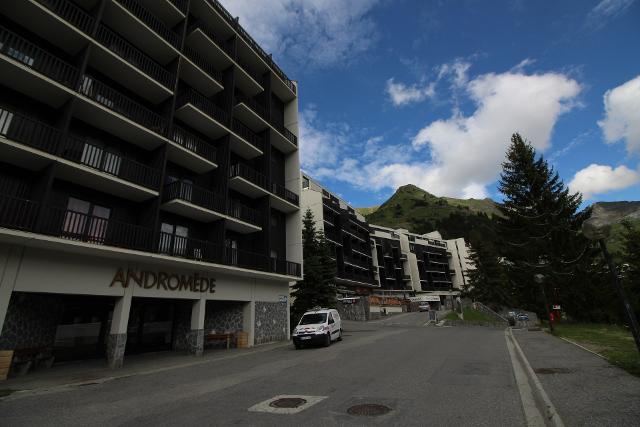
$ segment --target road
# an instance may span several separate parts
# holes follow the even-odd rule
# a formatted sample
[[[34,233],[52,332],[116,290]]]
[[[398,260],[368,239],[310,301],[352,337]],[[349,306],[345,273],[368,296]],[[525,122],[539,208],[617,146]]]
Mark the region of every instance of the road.
[[[37,396],[28,396],[0,401],[0,426],[97,426],[274,425],[429,425],[522,426],[524,420],[503,330],[478,327],[424,327],[425,313],[406,313],[383,321],[364,323],[346,322],[343,341],[326,348],[312,348],[295,351],[293,345],[281,346],[265,352],[146,375],[140,375]],[[311,403],[317,397],[318,402],[294,414],[279,414],[249,411],[255,405],[279,395],[300,395]],[[347,411],[351,406],[368,403],[385,405],[392,411],[379,416],[350,415]]]

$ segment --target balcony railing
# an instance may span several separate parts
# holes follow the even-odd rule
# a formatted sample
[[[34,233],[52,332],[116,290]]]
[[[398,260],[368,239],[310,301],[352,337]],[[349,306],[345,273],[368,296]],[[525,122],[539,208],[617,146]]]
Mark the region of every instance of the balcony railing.
[[[120,4],[141,21],[145,23],[148,27],[178,50],[180,45],[178,36],[159,19],[138,2],[134,0],[116,0],[116,2]]]
[[[222,85],[222,73],[216,69],[195,50],[189,46],[184,46],[183,54],[190,60],[220,84]]]
[[[103,83],[88,75],[84,75],[81,83],[78,88],[79,92],[111,110],[120,114],[148,128],[161,135],[164,135],[166,128],[166,122],[162,117]]]
[[[95,19],[81,8],[77,6],[72,2],[67,0],[36,0],[64,20],[68,22],[83,32],[90,35],[95,25]]]
[[[180,106],[188,104],[191,104],[212,118],[225,125],[227,125],[229,120],[229,115],[221,108],[217,106],[214,102],[192,89],[188,89],[181,93],[181,94],[177,101],[177,105]]]
[[[74,162],[79,163],[139,185],[156,190],[160,187],[161,173],[159,170],[155,169],[103,147],[95,145],[83,139],[75,137],[68,137],[64,144],[61,156]]]
[[[240,177],[268,191],[269,189],[269,181],[266,175],[260,173],[244,164],[238,163],[231,166],[229,170],[229,177],[232,178],[236,177]]]
[[[266,121],[268,121],[267,113],[265,107],[260,104],[254,99],[249,97],[238,91],[236,91],[235,94],[236,104],[244,103],[252,110]]]
[[[235,29],[238,33],[257,54],[271,67],[275,74],[279,76],[282,81],[291,89],[293,93],[296,93],[296,89],[294,84],[291,81],[272,59],[271,55],[267,55],[266,53],[244,29],[228,11],[216,0],[207,0],[227,22],[231,27]]]
[[[32,231],[35,227],[39,206],[37,202],[9,196],[5,195],[0,195],[0,227],[28,231]]]
[[[5,56],[10,58],[68,87],[73,88],[78,80],[79,70],[76,68],[14,33],[0,26],[0,53]]]
[[[163,201],[167,202],[172,200],[179,199],[222,214],[225,214],[225,200],[223,196],[198,186],[196,186],[190,183],[181,181],[176,181],[165,186],[163,197]]]
[[[221,38],[200,21],[196,21],[187,29],[187,35],[198,29],[200,30],[209,38],[221,49],[227,53],[233,59],[235,55],[231,44]]]
[[[227,203],[227,214],[232,217],[251,224],[258,226],[260,225],[262,220],[260,212],[252,208],[246,206],[237,201],[233,200],[229,200]]]
[[[44,206],[42,214],[43,218],[41,232],[48,235],[95,244],[112,246],[140,250],[149,250],[152,234],[150,229],[141,226],[78,212],[62,208]]]
[[[169,0],[174,6],[184,14],[186,14],[188,10],[188,0]]]
[[[172,91],[175,83],[175,75],[166,70],[159,64],[127,41],[104,25],[99,25],[95,38],[108,49],[115,53],[129,63],[157,81]]]
[[[299,196],[295,193],[287,189],[281,185],[276,183],[272,183],[271,188],[271,192],[281,198],[299,207]]]
[[[232,131],[241,137],[255,147],[264,152],[264,140],[236,118],[233,118],[232,123]]]
[[[10,140],[15,141],[30,147],[53,154],[56,153],[61,140],[61,134],[58,130],[39,121],[33,119],[0,106],[0,136],[4,137]]]
[[[368,272],[357,273],[355,272],[360,270],[349,271],[343,270],[337,272],[336,276],[343,279],[369,284],[369,285],[373,284],[373,279],[372,274]]]
[[[217,153],[216,148],[199,137],[178,126],[174,125],[172,132],[172,140],[181,146],[208,160],[213,163],[216,163]]]
[[[294,145],[297,146],[298,144],[297,137],[288,129],[284,125],[283,121],[272,116],[270,122],[273,127],[277,130],[288,140]]]
[[[244,61],[240,58],[236,56],[235,60],[245,72],[251,76],[256,82],[262,86],[264,78],[256,72]]]
[[[301,273],[301,265],[293,262],[271,258],[261,254],[241,250],[203,240],[163,233],[159,233],[156,246],[152,243],[154,234],[151,229],[137,225],[75,211],[60,207],[44,206],[36,202],[19,198],[0,195],[0,227],[49,235],[75,241],[79,241],[96,245],[104,245],[150,252],[249,269],[299,277]],[[38,225],[38,213],[42,216],[41,225]]]

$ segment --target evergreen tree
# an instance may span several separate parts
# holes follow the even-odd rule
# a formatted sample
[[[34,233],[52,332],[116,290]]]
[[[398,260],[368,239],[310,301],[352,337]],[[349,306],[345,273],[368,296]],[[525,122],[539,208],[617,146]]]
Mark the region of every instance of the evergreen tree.
[[[501,241],[501,251],[505,261],[507,277],[513,290],[516,304],[542,315],[546,312],[545,304],[560,303],[562,296],[568,293],[575,276],[575,270],[589,248],[589,243],[579,232],[582,221],[586,218],[586,213],[577,213],[582,200],[580,193],[571,194],[558,175],[542,157],[537,157],[534,148],[517,134],[513,134],[499,182],[499,190],[504,196],[504,201],[499,207],[503,217],[498,219],[498,236]],[[542,285],[535,283],[534,278],[535,274],[543,274],[545,278]]]
[[[640,225],[635,225],[629,221],[624,221],[622,224],[624,229],[623,236],[623,246],[624,250],[622,272],[623,270],[623,284],[631,305],[636,313],[636,317],[640,317]]]
[[[304,312],[317,306],[326,307],[334,307],[336,300],[335,275],[335,262],[331,258],[331,249],[322,232],[316,231],[314,218],[312,212],[308,208],[303,219],[303,229],[302,233],[303,243],[303,280],[299,281],[293,286],[292,296],[294,300],[291,309],[291,325],[295,325]]]
[[[485,241],[478,241],[471,248],[469,255],[470,259],[476,267],[467,272],[468,280],[464,290],[467,295],[492,307],[497,307],[501,305],[505,305],[510,306],[513,301],[507,282],[504,267],[500,262],[499,256],[491,244]]]

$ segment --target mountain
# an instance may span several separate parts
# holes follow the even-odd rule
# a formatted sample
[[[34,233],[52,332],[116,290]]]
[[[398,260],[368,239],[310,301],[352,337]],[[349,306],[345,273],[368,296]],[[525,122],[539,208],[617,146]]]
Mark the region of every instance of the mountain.
[[[595,215],[603,216],[607,218],[607,223],[610,223],[612,227],[610,236],[607,241],[608,250],[617,258],[622,255],[623,227],[621,221],[628,221],[640,228],[640,201],[621,201],[619,202],[597,202],[592,205],[593,213]]]
[[[493,230],[493,224],[492,217],[500,214],[495,202],[490,199],[459,199],[444,197],[437,197],[414,185],[409,184],[401,187],[384,203],[378,207],[358,208],[359,212],[366,216],[368,222],[378,225],[396,228],[404,228],[420,234],[436,230],[440,231],[445,239],[461,237],[470,238],[473,230],[478,229],[477,233],[486,234],[482,231]]]

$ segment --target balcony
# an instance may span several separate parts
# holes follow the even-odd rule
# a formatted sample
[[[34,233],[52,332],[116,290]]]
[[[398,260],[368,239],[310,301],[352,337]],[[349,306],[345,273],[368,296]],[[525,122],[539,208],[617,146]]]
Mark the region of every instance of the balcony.
[[[53,155],[57,152],[63,135],[55,128],[9,109],[0,106],[0,136],[2,143],[0,147],[0,157],[5,161],[21,165],[33,170],[39,170],[48,163],[52,156],[37,155],[33,150],[25,150],[24,147],[32,148],[41,152]]]
[[[0,71],[4,81],[10,82],[13,88],[35,99],[39,100],[57,108],[61,106],[71,98],[79,77],[79,70],[52,54],[10,31],[0,26]]]
[[[261,218],[258,212],[239,203],[225,200],[224,196],[186,182],[177,181],[165,186],[163,194],[163,200],[162,209],[180,215],[205,223],[223,219],[227,220],[227,228],[242,233],[249,233],[261,230],[259,226]]]
[[[173,27],[185,18],[188,11],[188,0],[138,0],[143,6],[162,21],[169,27]]]
[[[255,199],[269,194],[269,180],[266,176],[243,164],[237,163],[238,164],[231,165],[229,171],[229,187],[247,196]]]
[[[219,138],[229,133],[227,126],[229,122],[229,116],[225,111],[209,99],[192,89],[188,89],[181,93],[176,102],[176,110],[175,115],[181,120],[197,130],[213,139]]]
[[[193,48],[185,46],[183,52],[183,58],[180,71],[182,79],[199,92],[206,96],[211,96],[223,90],[222,78],[222,74]]]
[[[87,122],[119,137],[134,143],[146,149],[155,148],[167,140],[161,137],[166,132],[167,124],[164,118],[105,84],[88,75],[84,75],[78,89],[85,106],[76,109],[78,117]],[[115,115],[106,111],[117,113]]]
[[[65,162],[60,165],[59,177],[90,188],[98,188],[102,191],[135,201],[143,201],[158,195],[157,191],[160,187],[161,171],[147,166],[110,149],[93,144],[84,139],[71,136],[64,142],[60,153],[61,157],[84,167],[79,168]]]
[[[114,0],[107,2],[102,20],[110,27],[128,40],[134,41],[137,46],[161,64],[165,65],[178,56],[178,50],[180,46],[179,36],[174,32],[144,6],[136,0]],[[157,0],[160,2],[165,0]]]
[[[169,160],[182,166],[198,173],[204,173],[217,168],[216,160],[217,152],[214,146],[197,136],[176,125],[174,125],[171,135],[171,142],[168,148],[168,156]]]
[[[232,118],[231,150],[244,158],[249,160],[263,154],[264,150],[264,140],[236,118]]]
[[[230,248],[207,241],[194,239],[159,232],[157,243],[153,245],[154,235],[151,229],[134,224],[77,212],[63,208],[42,205],[33,201],[0,195],[0,228],[15,230],[22,232],[39,233],[68,241],[89,244],[94,247],[105,246],[142,251],[147,254],[156,253],[172,257],[181,258],[289,276],[301,277],[301,264],[271,258],[259,254]],[[59,250],[58,242],[37,241],[25,235],[22,240],[34,241],[36,245],[52,247]],[[129,253],[128,257],[138,256],[141,261],[148,260],[149,255]],[[20,236],[3,236],[4,240],[20,242]],[[87,246],[81,246],[73,252],[87,253]],[[117,256],[123,256],[120,249]],[[41,218],[38,223],[39,213]]]
[[[271,183],[271,193],[278,197],[272,197],[271,204],[273,208],[286,213],[298,211],[299,207],[299,195],[281,185],[276,183]]]
[[[298,146],[298,139],[290,130],[285,127],[283,122],[273,117],[272,117],[270,122],[271,124],[271,140],[274,146],[278,149],[284,153],[288,153],[292,152],[296,150]]]
[[[95,49],[91,56],[91,65],[97,69],[103,70],[107,75],[118,76],[118,81],[125,85],[131,90],[139,94],[153,103],[157,104],[171,96],[176,82],[176,76],[165,69],[158,63],[106,26],[100,25],[97,30],[95,38],[100,44],[100,48]]]

